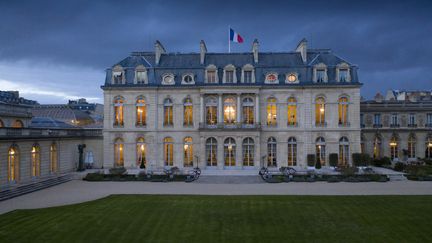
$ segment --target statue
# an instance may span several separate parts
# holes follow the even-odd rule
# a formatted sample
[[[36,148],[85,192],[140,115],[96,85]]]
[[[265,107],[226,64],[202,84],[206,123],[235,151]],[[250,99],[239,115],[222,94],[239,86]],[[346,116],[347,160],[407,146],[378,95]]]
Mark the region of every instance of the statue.
[[[78,171],[84,171],[85,169],[84,170],[83,156],[84,148],[85,150],[86,146],[85,144],[79,144],[78,147],[79,154],[79,158]]]

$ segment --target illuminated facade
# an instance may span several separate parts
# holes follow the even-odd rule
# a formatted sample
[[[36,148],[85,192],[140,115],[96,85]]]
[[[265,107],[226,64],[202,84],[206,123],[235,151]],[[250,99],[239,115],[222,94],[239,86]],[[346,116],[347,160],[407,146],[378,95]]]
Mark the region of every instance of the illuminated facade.
[[[167,53],[159,41],[155,43],[155,52],[135,52],[107,70],[105,84],[101,87],[104,91],[104,167],[123,166],[134,169],[143,163],[148,168],[175,166],[182,168],[197,166],[204,169],[256,169],[262,166],[296,166],[305,167],[307,154],[314,154],[327,166],[329,153],[338,153],[341,164],[351,163],[351,153],[360,152],[360,83],[357,76],[357,67],[335,55],[328,49],[308,49],[306,40],[301,40],[295,51],[279,53],[258,52],[258,42],[254,41],[251,53],[208,53],[203,41],[200,45],[200,52],[187,54]]]

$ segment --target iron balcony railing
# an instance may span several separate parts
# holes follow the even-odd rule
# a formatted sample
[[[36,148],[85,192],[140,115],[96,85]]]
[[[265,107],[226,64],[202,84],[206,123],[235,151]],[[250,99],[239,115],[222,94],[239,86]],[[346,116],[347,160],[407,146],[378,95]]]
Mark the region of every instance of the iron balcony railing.
[[[213,124],[199,123],[199,128],[202,129],[226,129],[228,130],[233,129],[231,130],[238,129],[248,129],[252,130],[261,129],[261,124],[257,123],[251,124],[240,123],[226,124],[223,123]]]
[[[15,138],[13,139],[26,138],[40,138],[61,137],[102,137],[102,129],[60,129],[38,128],[0,128],[0,139],[8,139]]]

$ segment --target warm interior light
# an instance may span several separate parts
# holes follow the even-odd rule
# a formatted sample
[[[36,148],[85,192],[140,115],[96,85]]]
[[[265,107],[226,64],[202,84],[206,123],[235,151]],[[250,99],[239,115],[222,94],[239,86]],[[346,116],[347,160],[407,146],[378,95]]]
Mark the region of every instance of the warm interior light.
[[[428,147],[432,147],[432,142],[429,142],[428,145]]]
[[[189,145],[187,144],[184,145],[184,150],[188,150]]]
[[[15,151],[13,150],[11,150],[10,154],[13,155],[15,154]]]
[[[390,146],[397,146],[397,143],[395,142],[390,142]]]
[[[34,146],[32,149],[33,154],[35,151],[36,153],[36,150]]]
[[[324,107],[321,107],[320,110],[321,113],[324,113],[325,110]]]
[[[145,147],[142,143],[141,148],[141,150],[144,151],[145,149]]]
[[[228,150],[231,151],[233,147],[232,144],[229,144],[228,146]]]

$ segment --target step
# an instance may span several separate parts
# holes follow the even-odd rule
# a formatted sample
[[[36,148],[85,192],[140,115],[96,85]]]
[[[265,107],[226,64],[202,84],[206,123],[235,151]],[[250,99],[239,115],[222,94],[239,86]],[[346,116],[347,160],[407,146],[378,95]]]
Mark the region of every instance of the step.
[[[240,176],[230,175],[223,175],[225,176],[219,175],[201,175],[198,180],[197,180],[192,183],[213,184],[252,184],[265,183],[261,178],[259,175],[244,175]]]
[[[390,181],[405,181],[408,179],[402,174],[391,174],[387,175]]]

